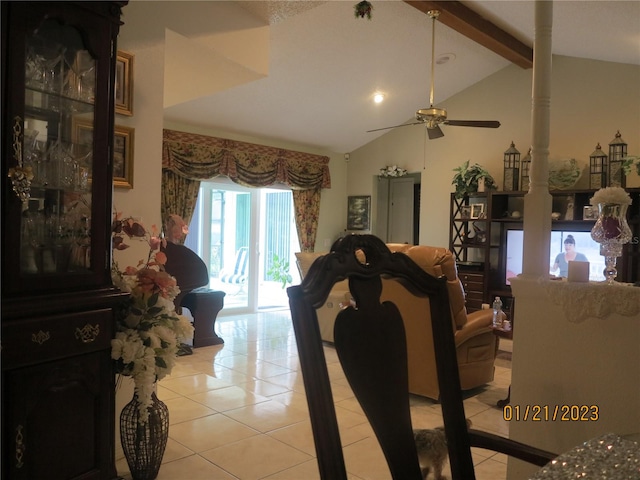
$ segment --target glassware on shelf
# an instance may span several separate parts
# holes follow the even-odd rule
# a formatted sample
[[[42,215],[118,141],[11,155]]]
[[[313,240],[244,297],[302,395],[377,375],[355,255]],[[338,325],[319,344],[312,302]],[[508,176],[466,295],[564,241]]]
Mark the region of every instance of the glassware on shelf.
[[[71,260],[71,264],[73,267],[86,268],[90,268],[90,255],[91,251],[90,238],[90,217],[82,216],[77,223],[75,230],[74,240],[72,249]]]
[[[74,172],[73,185],[74,189],[81,191],[86,191],[88,188],[89,181],[92,164],[92,155],[91,146],[76,144],[75,143],[70,145],[69,152],[73,160],[73,168]]]
[[[32,47],[28,47],[27,49],[25,61],[25,83],[28,87],[40,90],[44,90],[44,83],[45,61],[44,57],[36,51],[36,49]]]
[[[95,61],[91,56],[89,52],[85,50],[81,50],[75,53],[73,62],[68,65],[68,70],[66,90],[66,95],[72,98],[93,104],[95,92]]]
[[[48,164],[45,153],[45,142],[38,139],[39,131],[33,129],[25,128],[24,139],[24,161],[27,166],[31,166],[34,177],[32,181],[32,186],[47,186],[49,182],[48,174],[47,170]]]
[[[68,151],[68,149],[59,138],[48,148],[47,155],[49,160],[52,179],[52,186],[61,188],[64,187],[70,187],[73,177],[72,166],[73,160]]]
[[[28,87],[47,92],[61,94],[65,83],[64,80],[65,64],[64,59],[66,48],[56,45],[52,45],[44,40],[34,36],[31,41],[26,50],[25,67],[25,82]]]

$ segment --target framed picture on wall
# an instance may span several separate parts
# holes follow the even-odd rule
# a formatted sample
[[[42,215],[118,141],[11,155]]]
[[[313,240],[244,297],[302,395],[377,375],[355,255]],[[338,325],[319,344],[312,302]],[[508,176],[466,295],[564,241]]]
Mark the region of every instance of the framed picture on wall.
[[[114,187],[131,189],[133,186],[133,173],[134,135],[135,129],[130,127],[115,125],[114,130],[113,153],[113,181]],[[73,143],[79,147],[92,145],[93,139],[93,123],[85,119],[74,119],[73,126]]]
[[[133,65],[134,55],[124,51],[118,50],[116,64],[115,87],[115,113],[129,116],[133,116]]]
[[[114,130],[113,167],[113,177],[114,187],[129,188],[133,188],[133,163],[134,141],[134,128],[115,125]]]
[[[348,196],[348,207],[347,230],[370,230],[370,218],[371,210],[370,206],[371,202],[371,196]]]

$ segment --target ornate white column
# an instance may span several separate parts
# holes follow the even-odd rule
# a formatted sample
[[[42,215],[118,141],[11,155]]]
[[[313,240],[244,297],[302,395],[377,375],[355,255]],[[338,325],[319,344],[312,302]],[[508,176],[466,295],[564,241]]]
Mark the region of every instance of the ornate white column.
[[[525,196],[523,277],[547,277],[549,272],[549,259],[552,201],[548,188],[548,170],[550,120],[552,53],[552,30],[553,2],[548,0],[537,0],[535,6],[535,29],[532,98],[532,144],[529,193]]]

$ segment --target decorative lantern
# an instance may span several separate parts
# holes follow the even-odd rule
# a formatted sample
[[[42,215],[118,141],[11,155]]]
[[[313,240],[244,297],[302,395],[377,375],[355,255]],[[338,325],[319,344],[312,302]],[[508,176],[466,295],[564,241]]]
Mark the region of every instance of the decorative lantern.
[[[608,186],[625,188],[626,180],[622,167],[623,163],[623,159],[627,154],[627,145],[621,137],[619,130],[616,134],[614,139],[610,142],[609,147],[608,179]]]
[[[521,160],[521,176],[520,191],[528,191],[530,184],[530,178],[531,156],[531,148],[529,148],[527,154]]]
[[[509,149],[504,154],[504,166],[503,191],[517,191],[519,184],[520,156],[520,152],[515,147],[513,140]]]
[[[595,150],[590,156],[590,189],[599,189],[607,186],[607,155],[603,152],[599,143],[598,143]]]

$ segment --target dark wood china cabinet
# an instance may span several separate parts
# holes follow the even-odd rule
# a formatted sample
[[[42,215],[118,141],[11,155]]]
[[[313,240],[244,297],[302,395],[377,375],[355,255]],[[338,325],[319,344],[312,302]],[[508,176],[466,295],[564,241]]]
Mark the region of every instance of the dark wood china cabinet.
[[[2,479],[106,479],[116,477],[114,462],[114,378],[110,356],[110,343],[114,330],[114,314],[124,295],[112,286],[110,276],[110,232],[112,197],[112,157],[116,44],[123,2],[1,2],[2,167],[1,336]],[[89,135],[81,134],[78,123],[93,125]]]

